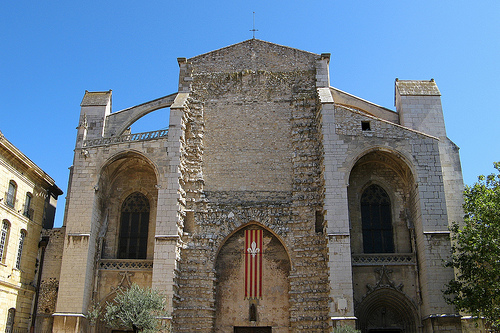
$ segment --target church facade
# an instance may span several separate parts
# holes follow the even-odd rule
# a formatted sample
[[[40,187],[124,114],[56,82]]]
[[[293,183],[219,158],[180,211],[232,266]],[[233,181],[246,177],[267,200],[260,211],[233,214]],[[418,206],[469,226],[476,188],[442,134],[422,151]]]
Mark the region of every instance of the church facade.
[[[57,295],[43,312],[46,327],[52,327],[54,332],[119,331],[88,320],[88,310],[112,300],[118,288],[137,284],[161,290],[167,298],[165,321],[171,323],[173,332],[328,332],[341,325],[351,325],[365,332],[461,332],[465,321],[443,298],[444,285],[455,276],[453,270],[442,266],[451,250],[449,224],[462,219],[462,177],[457,146],[447,138],[438,87],[434,81],[395,81],[395,112],[329,86],[329,54],[316,54],[253,39],[188,59],[179,57],[179,92],[117,112],[111,112],[111,92],[86,92],[82,100],[73,165],[70,176],[64,225],[59,232],[60,269],[49,278],[58,281]],[[160,108],[171,108],[168,130],[131,134],[128,127],[141,117]]]

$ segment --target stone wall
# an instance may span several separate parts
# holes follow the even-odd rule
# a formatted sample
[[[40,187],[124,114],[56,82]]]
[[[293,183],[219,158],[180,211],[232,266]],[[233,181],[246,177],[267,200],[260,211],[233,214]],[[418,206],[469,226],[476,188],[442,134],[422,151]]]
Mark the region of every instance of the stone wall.
[[[225,311],[237,311],[239,326],[251,325],[245,310],[239,309],[240,300],[228,308],[219,304],[226,303],[217,278],[224,275],[219,269],[221,260],[218,256],[218,252],[232,233],[250,223],[273,232],[281,239],[290,257],[291,267],[286,286],[288,297],[280,298],[274,306],[289,309],[278,316],[266,302],[266,294],[256,307],[262,321],[253,325],[268,325],[270,317],[282,323],[290,318],[291,331],[324,331],[328,325],[328,277],[326,263],[326,241],[321,229],[317,234],[315,227],[317,211],[321,212],[321,146],[318,139],[317,98],[315,87],[315,61],[319,56],[281,47],[268,48],[249,40],[242,48],[225,49],[188,60],[188,68],[191,72],[189,111],[186,124],[185,159],[192,162],[182,168],[187,181],[182,184],[186,192],[186,209],[194,211],[194,230],[184,236],[176,282],[177,295],[174,308],[174,326],[177,331],[211,331],[213,325],[224,331],[224,324],[215,320]],[[220,63],[220,59],[234,59],[230,62]],[[241,278],[235,278],[234,284],[242,283]]]
[[[64,241],[55,331],[85,331],[87,323],[85,317],[90,303],[102,303],[112,298],[117,287],[136,282],[162,291],[167,297],[166,310],[176,332],[233,332],[233,326],[272,326],[275,332],[325,332],[337,325],[354,325],[358,314],[358,323],[364,331],[375,325],[386,327],[380,318],[390,317],[391,326],[402,324],[408,332],[445,330],[458,331],[453,309],[444,303],[440,291],[454,273],[441,266],[450,249],[448,226],[450,219],[458,217],[459,195],[449,193],[458,190],[461,180],[456,146],[446,139],[438,90],[433,82],[412,81],[401,85],[396,98],[399,114],[329,87],[328,54],[319,55],[253,39],[189,59],[179,58],[179,92],[114,114],[110,114],[111,92],[86,93],[82,105],[65,220],[67,233],[59,239]],[[363,189],[370,184],[381,185],[391,198],[395,253],[364,258],[359,200]],[[116,261],[121,203],[128,195],[137,191],[147,195],[151,208],[147,258],[138,263]],[[243,292],[243,233],[249,229],[264,230],[263,299],[245,299]],[[141,142],[127,142],[104,136],[119,133],[136,118],[158,107],[171,105],[168,135]],[[48,296],[57,283],[55,276],[44,281]]]
[[[356,173],[356,167],[352,171],[350,180],[351,202],[358,202],[360,198],[355,196],[363,182],[380,182],[390,187],[393,204],[393,215],[397,250],[401,241],[407,244],[404,248],[409,249],[417,255],[417,266],[410,264],[406,270],[394,270],[393,277],[394,281],[404,281],[406,295],[414,303],[421,318],[440,312],[453,314],[455,310],[444,302],[441,292],[447,282],[453,278],[453,271],[442,268],[442,262],[448,257],[450,250],[447,209],[439,143],[437,138],[378,119],[373,118],[346,107],[336,106],[336,131],[350,152],[344,164],[349,171],[351,161],[356,161],[364,171]],[[371,165],[362,160],[374,152],[380,156],[386,155],[378,162],[394,170],[394,175],[384,175]],[[366,291],[359,281],[370,280],[369,275],[360,274],[360,268],[353,269],[356,299],[360,298]],[[357,217],[356,209],[352,209],[350,216],[353,230],[351,236],[355,238]],[[353,238],[352,242],[355,253],[360,239]],[[369,122],[369,129],[364,131],[362,122]],[[405,224],[409,226],[413,225],[415,230],[408,230]],[[450,204],[457,204],[450,200]]]
[[[97,304],[106,299],[110,292],[118,287],[123,277],[117,272],[109,269],[104,272],[98,271],[98,262],[102,259],[117,259],[118,235],[121,205],[127,196],[135,192],[142,192],[150,202],[150,217],[147,259],[150,267],[136,273],[132,267],[130,282],[150,286],[152,282],[151,264],[154,254],[155,235],[158,213],[157,206],[159,190],[164,190],[168,188],[166,175],[169,161],[166,151],[167,138],[160,138],[155,140],[132,142],[117,142],[111,145],[84,147],[82,142],[78,142],[70,180],[70,188],[65,219],[66,226],[65,244],[63,250],[60,286],[54,327],[56,331],[74,330],[69,323],[73,323],[82,329],[86,323],[84,316],[91,304]]]

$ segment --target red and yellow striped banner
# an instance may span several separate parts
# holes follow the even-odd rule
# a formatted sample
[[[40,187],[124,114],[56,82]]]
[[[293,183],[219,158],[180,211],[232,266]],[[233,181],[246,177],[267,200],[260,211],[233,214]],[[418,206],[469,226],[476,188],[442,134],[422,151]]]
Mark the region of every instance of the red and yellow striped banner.
[[[245,298],[251,299],[256,298],[262,298],[262,256],[263,230],[245,230]]]

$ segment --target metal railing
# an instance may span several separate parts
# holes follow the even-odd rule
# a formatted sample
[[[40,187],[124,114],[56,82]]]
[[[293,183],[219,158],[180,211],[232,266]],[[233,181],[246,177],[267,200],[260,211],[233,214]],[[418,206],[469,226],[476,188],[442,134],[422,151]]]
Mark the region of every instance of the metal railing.
[[[113,137],[102,138],[85,140],[83,143],[83,147],[91,147],[102,146],[127,142],[145,141],[157,139],[166,137],[168,134],[168,129],[160,130],[155,131],[132,134],[127,134],[119,136]]]

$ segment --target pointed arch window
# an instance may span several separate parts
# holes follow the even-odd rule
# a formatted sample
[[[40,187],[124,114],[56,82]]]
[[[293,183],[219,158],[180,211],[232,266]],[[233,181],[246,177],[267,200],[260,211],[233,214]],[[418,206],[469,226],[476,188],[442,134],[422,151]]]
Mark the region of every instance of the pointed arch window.
[[[392,212],[390,199],[386,191],[380,186],[374,184],[366,188],[361,197],[361,213],[362,223],[363,245],[364,253],[394,253],[394,247],[392,221]]]
[[[136,192],[127,197],[123,203],[121,209],[121,218],[119,239],[118,258],[121,259],[146,259],[147,253],[147,244],[150,207],[148,199],[142,193]]]

